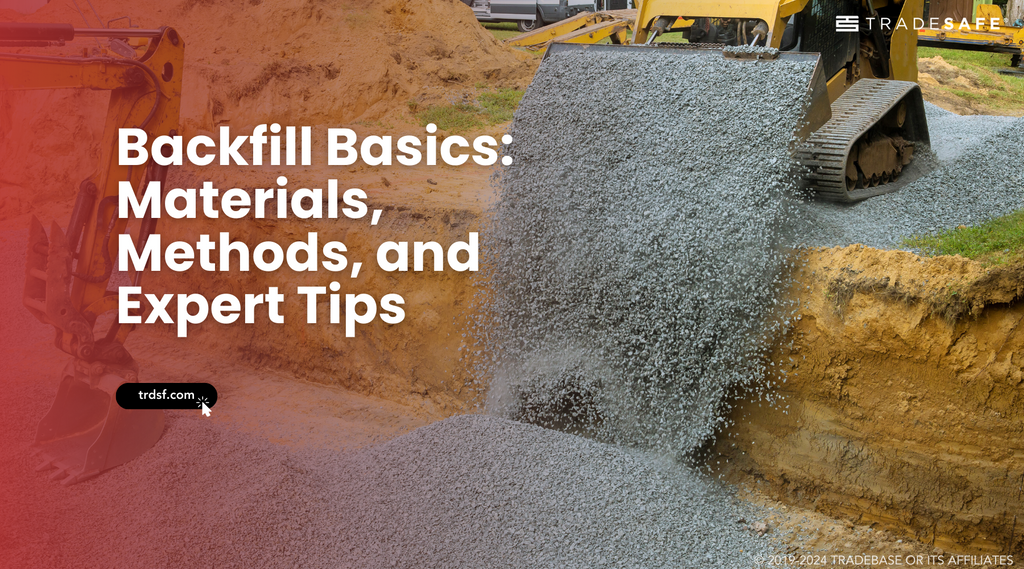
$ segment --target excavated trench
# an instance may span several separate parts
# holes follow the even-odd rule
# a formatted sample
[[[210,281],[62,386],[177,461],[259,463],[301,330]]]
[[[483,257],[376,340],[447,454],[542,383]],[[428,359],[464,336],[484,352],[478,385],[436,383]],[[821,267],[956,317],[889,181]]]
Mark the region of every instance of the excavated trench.
[[[733,483],[755,483],[775,498],[859,523],[895,530],[949,551],[1001,553],[1022,551],[1024,442],[1024,267],[987,269],[960,257],[921,258],[911,253],[854,247],[803,250],[788,293],[798,306],[793,329],[771,351],[769,368],[785,370],[776,380],[777,404],[736,400],[729,427],[715,439],[712,464],[721,462],[720,473]],[[301,377],[424,408],[440,416],[456,415],[480,405],[487,386],[476,382],[469,355],[474,339],[465,335],[476,290],[470,276],[456,273],[393,276],[369,270],[352,286],[376,296],[398,291],[407,297],[408,321],[394,327],[377,323],[363,328],[353,343],[332,326],[305,325],[300,300],[286,302],[286,325],[240,328],[199,325],[196,338],[215,340],[245,362],[291,370]],[[481,225],[481,209],[417,200],[411,207],[400,206],[388,212],[388,233],[395,239],[432,239],[447,245]],[[346,239],[353,249],[370,250],[380,238],[361,223],[339,221],[326,235]],[[238,278],[237,288],[310,285],[308,276],[279,274]],[[156,288],[213,287],[178,275],[152,283]],[[300,230],[286,221],[259,230],[278,234]]]
[[[948,550],[996,554],[1021,553],[1024,497],[1024,374],[1024,267],[982,270],[977,263],[957,257],[922,259],[910,253],[854,246],[805,252],[807,263],[796,276],[790,293],[799,301],[798,322],[788,337],[770,355],[787,373],[785,382],[777,384],[781,400],[775,407],[740,401],[729,429],[718,438],[715,451],[725,465],[721,470],[733,481],[766,480],[773,496],[842,518],[904,530],[919,540]]]

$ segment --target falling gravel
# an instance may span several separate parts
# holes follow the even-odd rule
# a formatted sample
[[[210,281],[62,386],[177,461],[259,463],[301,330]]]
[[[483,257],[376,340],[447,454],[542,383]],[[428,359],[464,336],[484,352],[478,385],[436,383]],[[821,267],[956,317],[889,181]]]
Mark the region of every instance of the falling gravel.
[[[499,177],[500,195],[484,245],[488,283],[485,372],[491,377],[490,410],[525,421],[587,432],[608,441],[684,455],[698,449],[720,426],[727,396],[736,389],[763,386],[766,372],[762,349],[784,323],[778,294],[787,260],[779,240],[792,212],[788,148],[803,108],[812,66],[784,59],[770,62],[741,61],[714,54],[632,48],[618,51],[564,52],[548,56],[525,95],[510,130],[515,141],[505,150],[515,160]]]

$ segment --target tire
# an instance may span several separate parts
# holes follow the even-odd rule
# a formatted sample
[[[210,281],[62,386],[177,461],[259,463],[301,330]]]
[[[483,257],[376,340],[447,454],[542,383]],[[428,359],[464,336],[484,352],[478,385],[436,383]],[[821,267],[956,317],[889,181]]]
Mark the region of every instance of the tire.
[[[542,26],[545,25],[538,15],[536,19],[532,21],[521,20],[517,21],[517,27],[520,32],[524,33],[533,31]]]
[[[1015,54],[1011,56],[1011,67],[1020,67],[1022,58],[1022,54]]]

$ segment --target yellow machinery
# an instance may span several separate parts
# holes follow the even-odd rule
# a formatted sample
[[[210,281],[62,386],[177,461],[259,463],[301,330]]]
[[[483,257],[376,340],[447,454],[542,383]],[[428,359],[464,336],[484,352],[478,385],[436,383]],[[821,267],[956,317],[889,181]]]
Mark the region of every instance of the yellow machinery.
[[[52,477],[70,485],[137,457],[155,444],[162,434],[164,417],[160,410],[124,410],[115,401],[115,391],[124,382],[138,382],[138,366],[123,345],[132,328],[116,323],[117,293],[109,290],[118,235],[126,231],[129,220],[118,216],[118,182],[129,179],[137,189],[147,180],[165,180],[166,168],[151,162],[146,168],[119,166],[117,155],[118,128],[142,128],[151,140],[160,135],[173,135],[178,127],[185,43],[174,29],[78,29],[62,24],[0,24],[0,45],[20,48],[59,45],[80,37],[109,38],[111,50],[98,56],[63,57],[0,52],[0,88],[7,90],[59,89],[76,88],[110,91],[101,162],[95,175],[83,181],[67,228],[51,224],[48,236],[38,219],[31,219],[23,304],[38,320],[56,327],[56,347],[73,356],[62,375],[55,401],[38,426],[36,445],[44,459],[41,469],[57,468]],[[141,242],[155,230],[156,219],[144,219],[132,228]],[[139,273],[129,277],[138,283]]]
[[[507,45],[535,50],[544,49],[553,42],[595,44],[606,39],[615,45],[628,43],[636,16],[636,10],[614,10],[598,12],[583,12],[572,17],[525,33],[508,40]]]
[[[638,7],[631,46],[552,43],[544,57],[567,50],[686,49],[717,57],[726,47],[775,48],[758,50],[748,55],[760,59],[814,57],[818,65],[809,88],[810,100],[794,158],[804,167],[804,185],[822,199],[841,202],[853,202],[896,190],[921,174],[923,169],[913,162],[914,148],[929,141],[923,101],[917,79],[917,35],[912,22],[922,17],[923,0],[732,0],[643,0]],[[660,42],[669,34],[685,39],[687,43]],[[888,30],[876,24],[884,18],[892,24]],[[725,50],[727,56],[737,56],[739,49]],[[840,31],[840,24],[853,30]]]
[[[1024,28],[1013,26],[1003,20],[1001,9],[997,5],[985,4],[978,5],[973,18],[961,15],[954,9],[947,7],[936,0],[932,0],[929,13],[925,19],[926,24],[919,32],[918,45],[931,47],[1000,53],[1005,53],[1011,55],[1011,67],[1019,67],[1024,53]]]

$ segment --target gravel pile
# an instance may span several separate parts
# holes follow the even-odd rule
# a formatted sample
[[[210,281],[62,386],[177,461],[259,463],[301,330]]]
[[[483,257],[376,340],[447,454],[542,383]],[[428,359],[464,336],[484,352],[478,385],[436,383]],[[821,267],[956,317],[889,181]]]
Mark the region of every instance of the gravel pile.
[[[618,52],[563,53],[548,57],[538,72],[515,115],[508,152],[515,160],[500,176],[500,194],[484,244],[488,287],[485,353],[492,357],[483,367],[492,380],[488,409],[520,420],[593,433],[604,440],[684,455],[701,446],[720,425],[724,402],[731,390],[761,383],[766,374],[761,350],[782,324],[777,295],[787,256],[778,243],[791,212],[788,146],[801,113],[812,66],[792,61],[752,62],[690,52],[625,49]]]
[[[677,464],[567,434],[487,416],[463,416],[435,423],[377,447],[356,451],[293,451],[223,428],[198,415],[174,412],[158,446],[135,460],[90,481],[67,488],[43,480],[45,500],[23,502],[25,495],[14,497],[13,515],[42,516],[47,525],[14,533],[0,556],[12,568],[262,567],[355,568],[710,567],[749,568],[756,558],[771,553],[772,542],[752,529],[764,514],[733,499],[728,491]]]
[[[755,522],[749,506],[738,504],[727,492],[678,464],[570,435],[489,416],[460,416],[424,427],[388,443],[324,465],[323,472],[337,483],[324,500],[332,505],[330,527],[342,529],[334,549],[363,557],[352,566],[465,568],[470,567],[753,567],[755,558],[769,553],[769,542],[748,529]]]
[[[815,202],[800,203],[800,214],[794,220],[794,241],[796,245],[823,246],[842,246],[857,243],[883,249],[900,248],[904,237],[929,234],[963,225],[971,226],[1024,207],[1024,118],[977,116],[959,116],[926,103],[932,149],[938,161],[935,169],[897,192],[873,198],[852,206]]]

